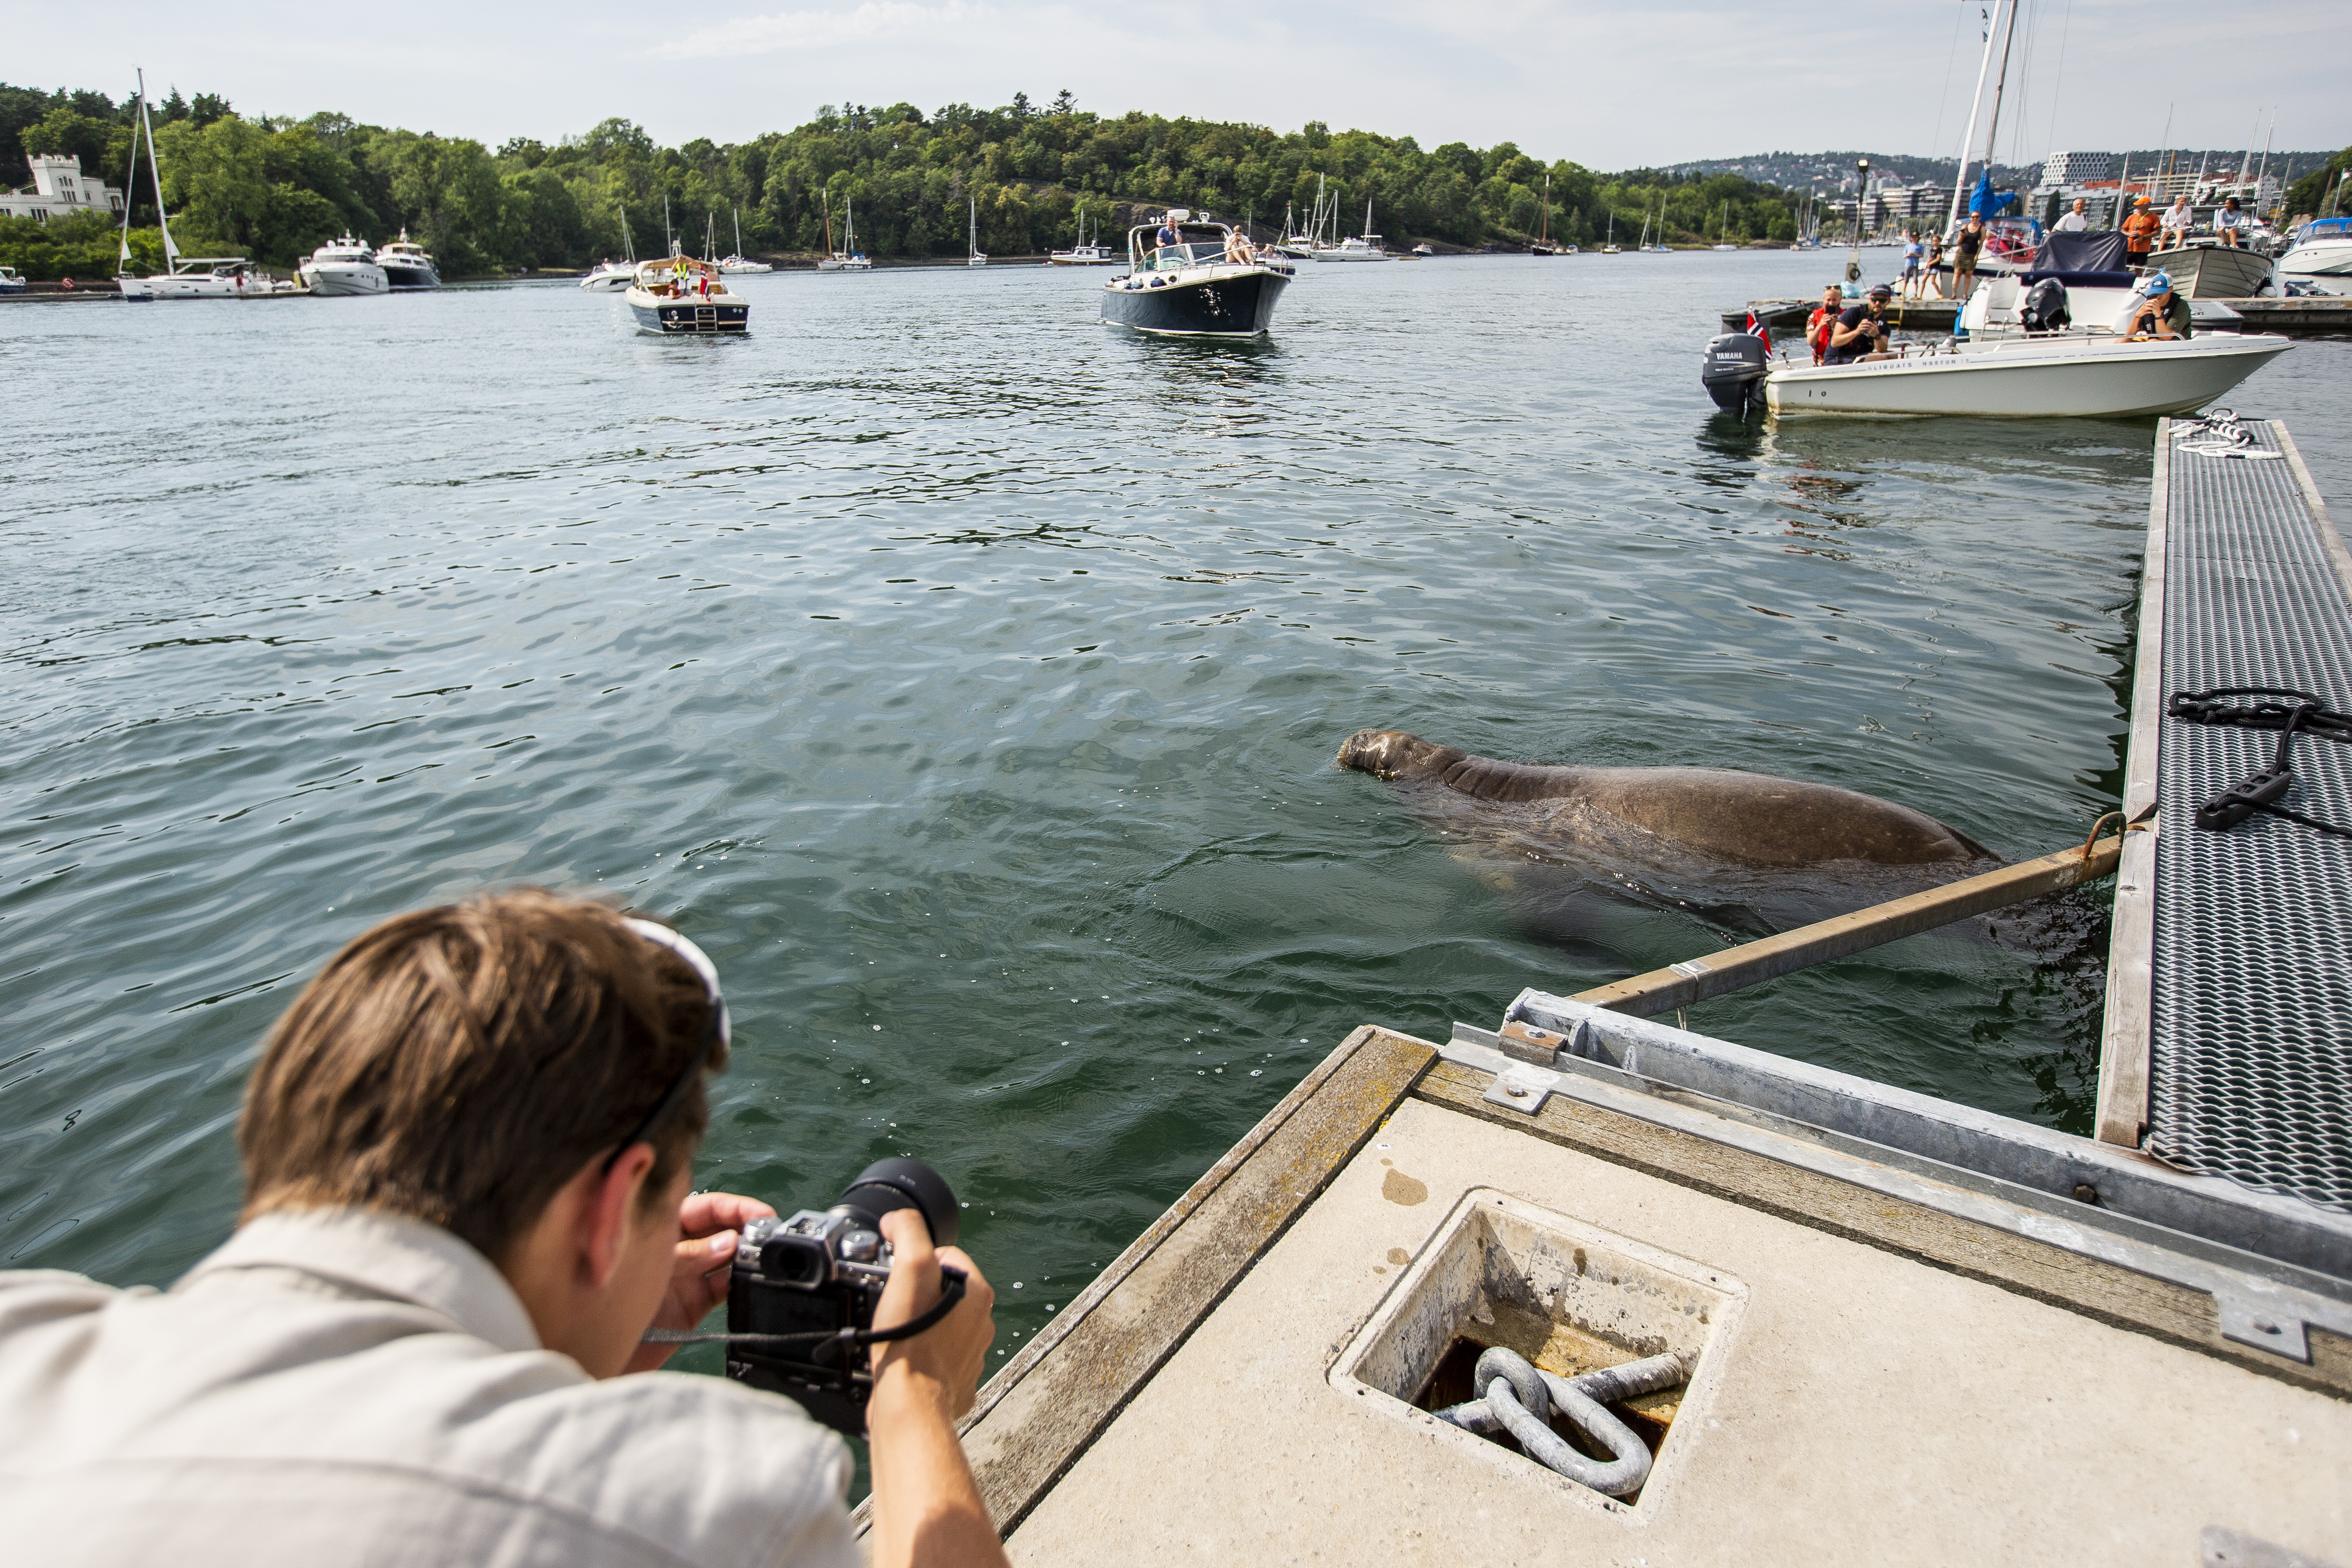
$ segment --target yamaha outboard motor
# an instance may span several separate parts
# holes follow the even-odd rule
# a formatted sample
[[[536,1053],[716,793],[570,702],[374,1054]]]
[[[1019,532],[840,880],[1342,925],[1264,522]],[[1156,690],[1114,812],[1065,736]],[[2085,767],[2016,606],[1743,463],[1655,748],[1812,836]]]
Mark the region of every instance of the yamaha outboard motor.
[[[1711,340],[1706,348],[1702,375],[1703,384],[1717,407],[1726,411],[1743,415],[1752,407],[1764,407],[1763,382],[1769,369],[1768,351],[1764,341],[1755,334],[1742,331],[1722,334]]]
[[[2072,325],[2066,289],[2063,282],[2053,278],[2043,278],[2032,286],[2020,307],[2020,321],[2028,334],[2063,331]]]

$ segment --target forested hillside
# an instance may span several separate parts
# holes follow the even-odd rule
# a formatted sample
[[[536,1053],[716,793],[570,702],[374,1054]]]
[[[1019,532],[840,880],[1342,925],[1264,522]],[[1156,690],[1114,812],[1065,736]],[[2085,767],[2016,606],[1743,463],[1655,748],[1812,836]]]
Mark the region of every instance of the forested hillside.
[[[688,248],[698,249],[714,214],[721,251],[731,247],[729,208],[739,208],[747,251],[775,253],[820,249],[828,209],[837,234],[844,203],[854,203],[862,247],[886,258],[961,254],[968,197],[978,200],[982,248],[997,255],[1032,254],[1074,240],[1083,221],[1115,244],[1131,211],[1182,203],[1274,231],[1288,206],[1304,216],[1323,176],[1352,233],[1370,197],[1376,226],[1392,242],[1520,246],[1540,227],[1546,172],[1551,175],[1551,234],[1581,244],[1597,240],[1613,210],[1621,241],[1631,241],[1662,201],[1672,240],[1716,239],[1727,218],[1730,239],[1794,237],[1792,197],[1734,175],[1684,178],[1655,171],[1605,176],[1562,159],[1548,165],[1507,142],[1483,151],[1454,142],[1424,152],[1414,140],[1309,124],[1297,132],[1131,113],[1110,119],[1076,109],[1066,92],[1043,107],[1020,95],[1003,109],[829,106],[801,128],[726,146],[699,139],[668,149],[620,118],[551,144],[519,138],[494,151],[475,141],[359,124],[339,114],[247,119],[217,97],[172,94],[152,108],[174,237],[184,252],[244,253],[282,268],[344,230],[380,243],[404,226],[456,277],[584,265],[619,251],[625,214],[640,256],[661,250],[664,196]],[[0,87],[0,180],[26,181],[25,153],[69,151],[121,185],[130,159],[131,108],[98,94]],[[37,277],[111,275],[116,239],[96,221],[0,220],[0,258]],[[142,163],[132,222],[153,224],[152,190]]]

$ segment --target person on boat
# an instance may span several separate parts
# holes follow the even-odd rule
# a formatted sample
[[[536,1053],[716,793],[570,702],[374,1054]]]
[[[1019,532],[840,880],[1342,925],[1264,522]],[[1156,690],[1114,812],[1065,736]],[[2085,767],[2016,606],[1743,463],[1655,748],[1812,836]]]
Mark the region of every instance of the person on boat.
[[[1954,248],[1954,300],[1966,300],[1971,293],[1977,264],[1986,238],[1987,229],[1981,214],[1973,212],[1956,237]]]
[[[2088,231],[2087,201],[2078,196],[2073,203],[2071,209],[2053,225],[2053,233],[2076,233]]]
[[[2167,249],[2178,247],[2185,243],[2194,225],[2194,211],[2189,196],[2184,193],[2179,196],[2173,205],[2166,210],[2161,221],[2162,247]]]
[[[1160,258],[1180,262],[1189,258],[1183,251],[1181,235],[1171,216],[1164,216],[1154,240]]]
[[[1806,332],[1815,366],[1823,363],[1828,351],[1830,336],[1844,306],[1842,285],[1833,283],[1825,288],[1822,299],[1809,316]]]
[[[1906,230],[1905,265],[1902,279],[1904,296],[1906,300],[1917,298],[1921,284],[1921,268],[1925,254],[1925,245],[1917,230]]]
[[[1926,299],[1931,291],[1936,298],[1943,298],[1938,270],[1942,265],[1943,250],[1943,240],[1940,231],[1930,231],[1928,235],[1921,298]]]
[[[2136,267],[2145,265],[2151,252],[2156,236],[2162,224],[2153,210],[2152,199],[2144,195],[2137,197],[2134,212],[2119,226],[2125,237],[2126,265]]]
[[[2146,297],[2134,311],[2125,333],[2130,341],[2154,341],[2184,340],[2193,336],[2191,307],[2174,289],[2168,273],[2159,270],[2145,281]]]
[[[121,1290],[63,1271],[0,1272],[0,1476],[12,1560],[26,1563],[551,1563],[618,1568],[752,1563],[853,1568],[866,1561],[845,1500],[855,1469],[845,1445],[789,1399],[723,1378],[660,1373],[672,1347],[642,1342],[649,1327],[690,1329],[726,1300],[741,1228],[775,1212],[751,1197],[694,1191],[692,1160],[709,1120],[709,1079],[728,1063],[727,1010],[708,956],[668,928],[537,889],[394,916],[335,953],[277,1022],[247,1083],[236,1137],[246,1176],[237,1231],[167,1291]],[[992,1333],[992,1291],[962,1252],[933,1246],[918,1210],[883,1216],[894,1258],[873,1325],[910,1323],[941,1300],[941,1262],[966,1272],[964,1293],[930,1328],[874,1347],[869,1409],[874,1563],[1006,1562],[953,1427],[971,1404]]]
[[[1883,284],[1873,287],[1864,300],[1841,311],[1830,334],[1825,362],[1832,366],[1885,357],[1888,331],[1884,320],[1885,310],[1892,296],[1891,288]]]
[[[2214,216],[2214,229],[2221,244],[2233,249],[2243,244],[2242,237],[2252,226],[2252,215],[2242,210],[2238,197],[2232,195],[2225,198],[2223,206]]]
[[[1239,265],[1251,265],[1256,260],[1255,249],[1244,234],[1239,229],[1228,229],[1223,257],[1227,262]]]

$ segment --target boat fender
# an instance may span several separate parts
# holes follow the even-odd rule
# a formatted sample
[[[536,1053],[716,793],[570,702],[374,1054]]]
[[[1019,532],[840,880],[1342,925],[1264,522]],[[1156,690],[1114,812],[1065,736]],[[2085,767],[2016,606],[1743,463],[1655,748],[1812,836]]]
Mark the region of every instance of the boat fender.
[[[76,286],[73,279],[69,276],[62,279],[60,287],[63,291],[70,292],[74,290]]]

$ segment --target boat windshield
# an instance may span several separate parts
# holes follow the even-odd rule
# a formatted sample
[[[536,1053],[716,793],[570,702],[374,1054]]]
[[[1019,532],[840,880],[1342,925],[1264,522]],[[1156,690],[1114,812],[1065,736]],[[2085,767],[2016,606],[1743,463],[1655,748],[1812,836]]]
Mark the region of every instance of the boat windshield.
[[[1143,226],[1133,232],[1143,268],[1165,270],[1224,260],[1230,230],[1220,225],[1181,224],[1177,229],[1183,243],[1177,246],[1156,246],[1158,226]]]
[[[2352,237],[2352,216],[2335,216],[2317,219],[2304,225],[2294,237],[2298,242],[2330,237]]]

